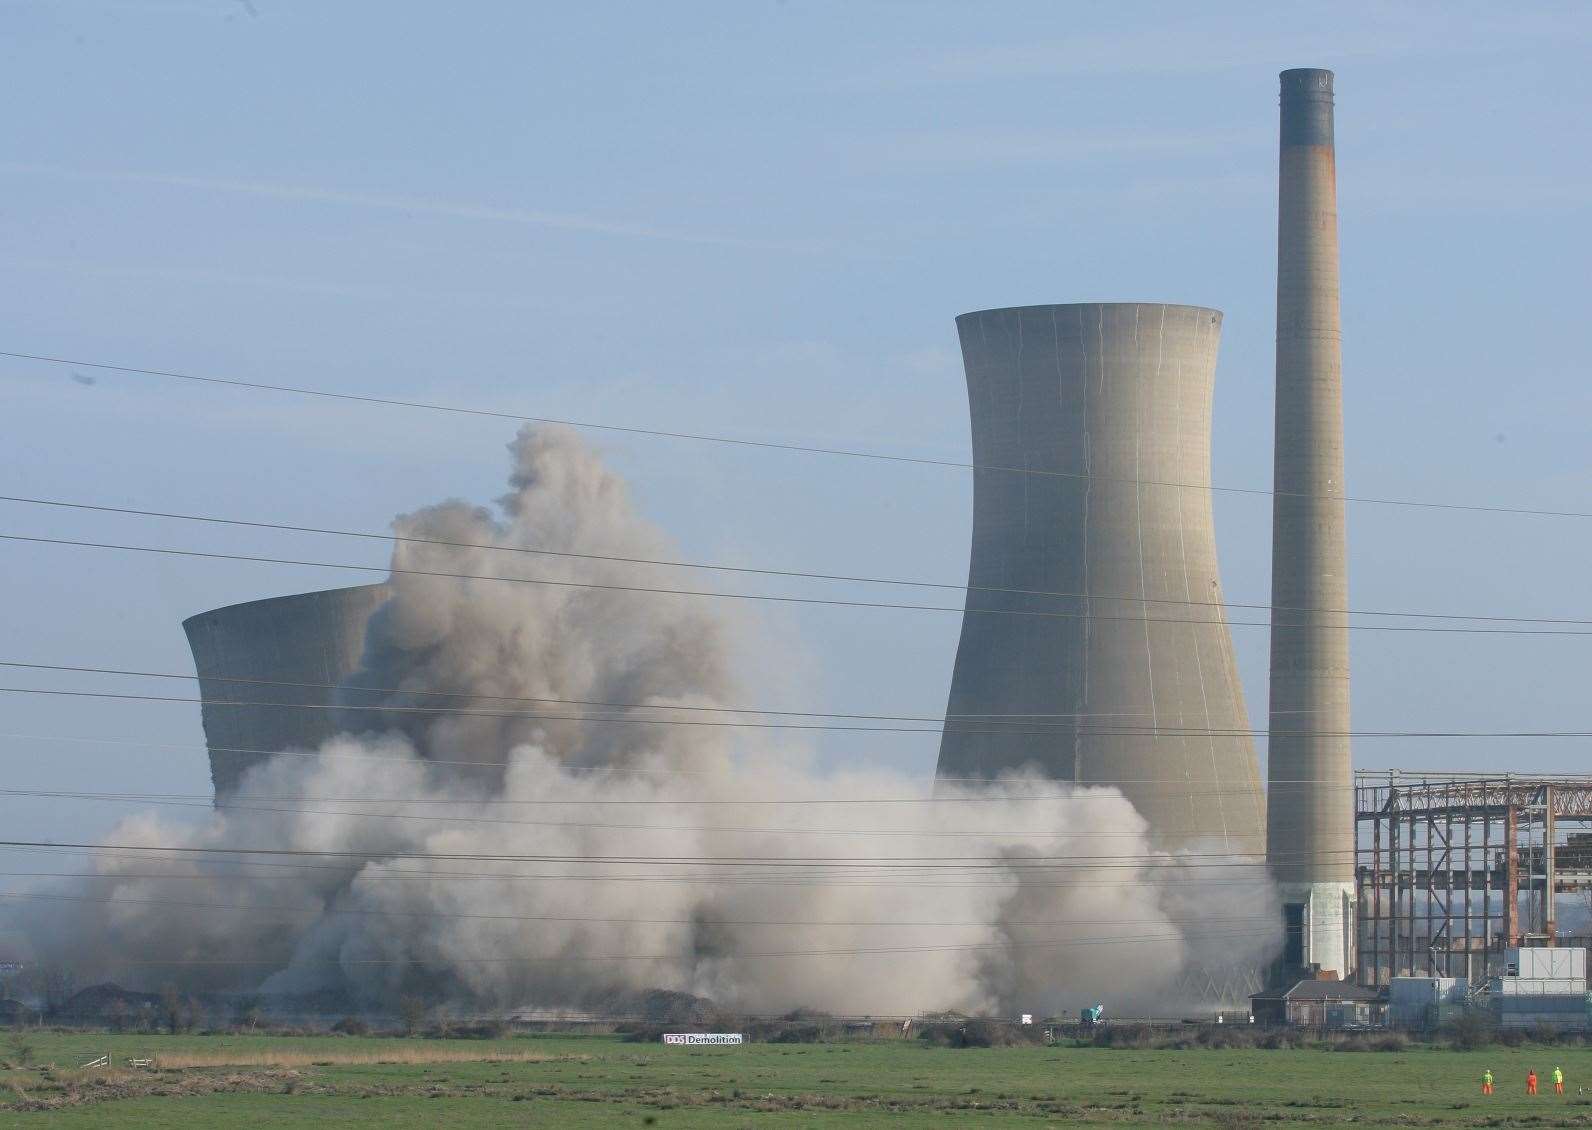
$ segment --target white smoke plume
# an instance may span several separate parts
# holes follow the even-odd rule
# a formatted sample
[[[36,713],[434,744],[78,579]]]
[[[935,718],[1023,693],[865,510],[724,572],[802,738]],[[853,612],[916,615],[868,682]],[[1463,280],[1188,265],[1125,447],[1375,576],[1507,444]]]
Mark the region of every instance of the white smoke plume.
[[[415,992],[476,1009],[559,1008],[595,1010],[638,989],[680,989],[759,1015],[806,1007],[846,1014],[899,1015],[929,1010],[1058,1013],[1100,1000],[1138,1015],[1210,1006],[1223,971],[1260,967],[1277,947],[1276,903],[1253,865],[1193,844],[1177,855],[1156,849],[1143,820],[1120,793],[1017,776],[974,790],[865,770],[817,774],[800,746],[749,728],[641,722],[723,722],[730,716],[696,709],[743,705],[737,630],[708,599],[593,588],[404,574],[370,626],[362,668],[340,692],[347,732],[316,751],[287,751],[249,772],[236,797],[196,828],[140,817],[106,835],[114,844],[305,853],[291,855],[105,854],[87,875],[13,915],[39,948],[95,980],[273,991],[340,990],[376,1009]],[[512,489],[494,512],[452,501],[398,519],[403,536],[483,547],[397,542],[394,567],[425,572],[670,587],[657,568],[501,551],[516,547],[639,558],[670,558],[668,542],[636,514],[624,485],[570,432],[527,429],[513,442]],[[744,681],[754,688],[778,673],[765,665]]]

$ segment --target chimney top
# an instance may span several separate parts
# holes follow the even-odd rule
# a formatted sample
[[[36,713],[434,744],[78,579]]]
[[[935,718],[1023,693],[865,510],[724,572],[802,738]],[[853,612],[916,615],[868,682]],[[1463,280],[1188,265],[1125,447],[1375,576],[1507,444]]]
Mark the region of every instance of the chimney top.
[[[1281,101],[1281,142],[1283,146],[1310,146],[1334,148],[1333,115],[1333,72],[1325,69],[1304,68],[1287,70],[1280,73]]]

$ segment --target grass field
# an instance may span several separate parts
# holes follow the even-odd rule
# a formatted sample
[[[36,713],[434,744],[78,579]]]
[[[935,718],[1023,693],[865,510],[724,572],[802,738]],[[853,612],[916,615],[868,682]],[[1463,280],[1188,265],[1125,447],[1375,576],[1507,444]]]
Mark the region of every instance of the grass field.
[[[110,1035],[30,1033],[34,1064],[0,1072],[0,1126],[293,1127],[332,1124],[388,1128],[524,1126],[659,1127],[1107,1126],[1332,1127],[1477,1126],[1592,1126],[1592,1071],[1592,1049],[1529,1046],[1464,1053],[1419,1047],[1400,1052],[1214,1050],[1152,1051],[1093,1048],[944,1049],[907,1041],[694,1048],[625,1043],[615,1037],[530,1037],[477,1041],[331,1037]],[[1555,1099],[1546,1078],[1556,1064],[1567,1072],[1569,1096]],[[1531,1100],[1524,1095],[1524,1075],[1534,1065],[1547,1093]],[[1477,1081],[1489,1065],[1497,1077],[1499,1094],[1484,1100]],[[77,1066],[107,1052],[117,1067],[79,1071]],[[131,1057],[155,1059],[152,1069],[123,1069],[120,1064]],[[8,1037],[0,1037],[0,1057],[15,1057]]]

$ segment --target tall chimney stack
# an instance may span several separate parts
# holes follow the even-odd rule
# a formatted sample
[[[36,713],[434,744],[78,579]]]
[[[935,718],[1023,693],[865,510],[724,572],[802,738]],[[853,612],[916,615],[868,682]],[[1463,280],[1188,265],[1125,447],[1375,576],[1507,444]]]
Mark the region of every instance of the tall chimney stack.
[[[1347,977],[1354,963],[1353,802],[1349,732],[1350,710],[1341,363],[1341,343],[1332,71],[1296,68],[1281,73],[1273,545],[1269,728],[1268,861],[1281,890],[1286,922],[1285,967],[1319,966]]]

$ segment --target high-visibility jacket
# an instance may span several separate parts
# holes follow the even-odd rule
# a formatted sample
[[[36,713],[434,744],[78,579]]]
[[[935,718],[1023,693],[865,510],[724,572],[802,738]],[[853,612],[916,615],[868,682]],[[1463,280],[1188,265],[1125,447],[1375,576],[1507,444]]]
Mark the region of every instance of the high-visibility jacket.
[[[1495,1081],[1490,1070],[1483,1073],[1482,1082],[1485,1084],[1490,1085]]]
[[[1552,1079],[1555,1084],[1562,1084],[1564,1078],[1562,1069],[1556,1067],[1553,1072]]]

